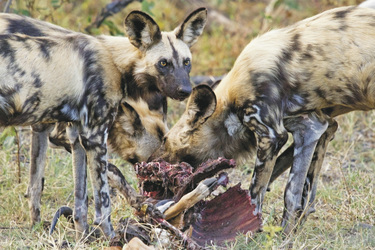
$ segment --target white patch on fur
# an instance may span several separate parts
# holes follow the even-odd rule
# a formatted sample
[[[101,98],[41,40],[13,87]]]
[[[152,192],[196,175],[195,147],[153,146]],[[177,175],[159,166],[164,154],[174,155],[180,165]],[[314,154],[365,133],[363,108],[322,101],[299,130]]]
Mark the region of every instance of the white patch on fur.
[[[263,164],[265,162],[260,161],[259,158],[256,158],[256,160],[255,165],[258,166]]]
[[[255,118],[257,121],[263,125],[268,128],[269,134],[268,134],[271,139],[276,138],[274,129],[268,126],[264,123],[263,122],[260,116],[260,108],[258,106],[254,105],[252,107],[258,111],[249,115],[244,115],[244,122],[250,122],[251,118]]]
[[[191,28],[187,28],[184,32],[183,37],[183,39],[181,39],[187,43],[193,43],[196,38],[194,35],[193,30]]]
[[[291,182],[294,176],[294,173],[291,172],[289,175],[288,182]]]
[[[256,198],[252,199],[254,198],[251,199],[251,204],[254,205],[255,205],[254,212],[253,210],[253,215],[255,216],[260,213],[261,213],[261,204],[258,204],[258,199]],[[259,195],[261,195],[260,193]]]
[[[74,144],[75,140],[78,138],[79,134],[78,130],[76,126],[67,126],[66,129],[66,134],[69,140],[70,144]]]
[[[242,125],[238,117],[238,116],[233,113],[230,113],[224,123],[225,126],[229,135],[232,136],[233,136],[241,130]]]
[[[291,101],[286,101],[287,111],[293,113],[293,112],[297,112],[303,105],[304,104],[304,100],[300,95],[294,94],[291,99]]]
[[[108,127],[107,127],[104,132],[104,142],[107,142],[108,138],[108,133],[109,135],[108,131]]]
[[[75,121],[79,119],[79,116],[77,110],[76,110],[69,105],[67,104],[65,104],[61,110],[62,113],[68,116],[71,120]]]
[[[81,122],[85,127],[88,123],[88,112],[87,107],[88,106],[84,105],[80,112],[80,116]]]
[[[254,172],[251,182],[251,185],[254,185],[256,178],[256,173]]]
[[[142,42],[148,45],[148,46],[151,45],[152,41],[151,37],[150,36],[150,30],[147,25],[142,31],[141,34],[142,38]]]
[[[262,120],[260,116],[260,108],[258,106],[254,105],[252,106],[255,110],[256,108],[256,113],[253,113],[249,115],[244,115],[244,121],[246,122],[250,122],[251,118],[255,118],[258,122],[262,123]]]

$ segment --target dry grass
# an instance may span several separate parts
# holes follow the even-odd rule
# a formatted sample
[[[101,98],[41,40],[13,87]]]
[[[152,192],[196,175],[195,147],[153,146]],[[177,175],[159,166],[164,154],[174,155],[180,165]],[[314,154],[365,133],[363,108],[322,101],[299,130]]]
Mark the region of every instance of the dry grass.
[[[317,212],[311,215],[301,231],[289,238],[283,239],[276,232],[280,223],[283,209],[283,192],[286,181],[286,173],[274,183],[266,197],[264,208],[265,231],[251,236],[239,236],[237,241],[229,244],[228,249],[277,249],[281,248],[306,249],[375,249],[375,181],[375,112],[354,112],[338,118],[339,129],[329,147],[322,171],[317,196]],[[228,31],[225,27],[213,24],[193,48],[193,75],[220,75],[227,72],[244,46],[267,25],[268,28],[283,26],[333,7],[361,2],[348,0],[300,1],[299,9],[292,9],[291,5],[283,4],[273,11],[265,24],[264,12],[267,1],[231,1],[227,4],[217,0],[206,1],[206,3],[217,8],[241,26],[247,28],[247,32]],[[102,240],[86,245],[74,241],[74,234],[67,222],[59,223],[56,231],[52,237],[48,235],[41,224],[30,230],[27,200],[23,196],[27,188],[29,161],[28,129],[21,131],[21,183],[17,182],[16,145],[13,136],[4,139],[0,153],[0,248],[11,249],[21,249],[58,248],[64,240],[72,243],[67,248],[87,248],[100,249],[108,246],[108,241]],[[45,189],[42,199],[42,219],[50,222],[56,209],[62,205],[73,206],[73,187],[70,155],[62,150],[49,150]],[[99,10],[107,1],[74,1],[77,3],[64,3],[60,8],[40,9],[34,7],[31,11],[32,15],[75,30],[83,30]],[[178,1],[161,0],[156,2],[155,7],[152,11],[163,29],[173,29],[186,13],[196,7],[182,4]],[[254,163],[250,162],[232,171],[230,178],[233,185],[241,181],[244,188],[248,187]],[[112,199],[112,220],[115,224],[122,217],[130,216],[132,211],[123,198],[117,196]],[[116,156],[110,156],[110,161],[119,166],[132,184],[136,187],[136,180],[132,168]],[[184,103],[170,102],[168,113],[170,124],[174,124],[184,109]],[[110,19],[120,28],[124,16],[132,9],[140,9],[140,3],[135,3],[121,13]],[[89,220],[93,219],[93,199],[90,195]],[[14,1],[20,5],[13,7],[19,9],[26,8],[22,1]],[[98,33],[109,33],[109,28],[105,25]],[[42,3],[49,1],[35,1],[35,5]],[[281,1],[285,3],[292,3],[298,1]],[[175,8],[176,3],[180,4],[179,10]]]

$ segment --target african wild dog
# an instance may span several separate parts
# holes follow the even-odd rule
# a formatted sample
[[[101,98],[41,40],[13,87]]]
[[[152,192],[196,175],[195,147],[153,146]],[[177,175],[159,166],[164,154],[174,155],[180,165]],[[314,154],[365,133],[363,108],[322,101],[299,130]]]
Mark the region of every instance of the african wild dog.
[[[142,98],[148,95],[148,99],[152,100],[152,95],[143,90],[142,96],[132,96],[128,95],[123,99],[118,113],[112,126],[109,131],[108,145],[125,160],[133,163],[146,160],[156,148],[160,145],[162,137],[168,129],[166,125],[166,98],[161,98],[159,92],[153,92],[157,96],[159,101],[150,101],[150,105]],[[45,153],[47,146],[47,135],[52,127],[51,125],[47,132],[37,133],[34,128],[32,141],[34,141],[31,156],[30,179],[29,185],[25,196],[29,198],[30,215],[33,224],[40,221],[40,206],[41,196],[44,186]],[[10,14],[0,14],[0,33],[5,34],[21,33],[31,36],[56,36],[58,37],[74,33],[74,32],[49,23],[27,17]],[[71,148],[69,140],[66,135],[66,123],[57,123],[48,137],[51,147],[64,147],[67,151],[71,152]],[[121,193],[128,193],[126,197],[130,204],[134,206],[138,204],[141,197],[137,196],[135,192],[127,182],[121,184],[127,188]],[[117,168],[111,164],[108,170],[111,186],[119,187],[118,183]],[[127,87],[137,83],[134,79]]]
[[[1,18],[2,32],[0,36],[0,55],[2,59],[0,66],[0,126],[19,125],[32,125],[32,155],[38,155],[31,165],[31,177],[39,178],[43,175],[48,135],[56,121],[68,123],[67,132],[73,157],[75,188],[75,206],[74,217],[77,236],[88,229],[87,218],[86,161],[88,163],[93,184],[96,216],[94,224],[100,224],[106,236],[113,237],[113,229],[110,222],[110,203],[107,180],[107,140],[111,126],[116,116],[118,108],[122,111],[121,98],[131,96],[135,103],[143,99],[149,109],[163,115],[166,111],[166,96],[180,100],[186,98],[191,92],[189,77],[191,66],[191,54],[189,48],[202,32],[206,21],[207,12],[205,8],[200,8],[190,14],[181,25],[171,32],[161,32],[154,20],[146,14],[138,11],[131,12],[125,20],[125,29],[129,38],[104,36],[94,37],[60,28],[40,21],[32,21],[28,18],[11,15],[6,15]],[[41,194],[42,181],[30,181],[36,185],[29,187],[30,194]],[[31,211],[33,221],[40,219],[38,207],[32,207],[38,211]],[[40,202],[40,198],[31,197],[31,201]],[[115,122],[112,130],[117,130]]]
[[[196,87],[190,97],[185,113],[172,129],[167,133],[162,146],[152,157],[160,156],[169,162],[184,161],[195,164],[220,156],[239,159],[249,157],[250,153],[256,149],[256,161],[250,189],[253,204],[257,206],[256,213],[261,213],[261,207],[268,184],[292,164],[284,198],[285,206],[282,225],[286,234],[291,232],[300,217],[304,217],[314,210],[313,206],[317,185],[317,179],[328,143],[337,129],[337,124],[333,117],[355,110],[370,110],[375,108],[375,10],[356,7],[343,7],[330,10],[282,29],[274,30],[256,38],[242,51],[231,70],[214,91],[206,87]],[[288,138],[288,132],[292,133],[294,143],[276,160],[278,154]],[[305,209],[306,215],[301,214]]]

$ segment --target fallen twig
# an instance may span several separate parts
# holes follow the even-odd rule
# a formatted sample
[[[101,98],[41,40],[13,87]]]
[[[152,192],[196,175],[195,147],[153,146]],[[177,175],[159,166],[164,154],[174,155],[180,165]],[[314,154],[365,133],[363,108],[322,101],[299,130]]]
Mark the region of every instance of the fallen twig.
[[[92,28],[99,28],[106,18],[115,14],[119,12],[132,2],[137,1],[142,2],[142,0],[115,0],[108,4],[103,8],[102,9],[100,13],[95,19],[95,21],[85,28],[85,31],[90,34]]]
[[[12,0],[8,0],[5,6],[3,11],[4,13],[8,13],[10,8],[11,3],[12,5]]]

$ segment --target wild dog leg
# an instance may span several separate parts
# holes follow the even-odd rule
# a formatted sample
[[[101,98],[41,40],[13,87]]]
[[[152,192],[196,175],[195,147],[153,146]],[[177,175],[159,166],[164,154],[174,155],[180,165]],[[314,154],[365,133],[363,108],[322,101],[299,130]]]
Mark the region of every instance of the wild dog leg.
[[[253,174],[250,188],[251,202],[256,205],[254,215],[261,213],[263,199],[272,173],[277,156],[280,150],[287,141],[288,135],[282,123],[276,121],[272,121],[271,117],[266,117],[269,124],[265,123],[262,114],[270,114],[269,110],[262,110],[261,105],[258,106],[254,105],[246,111],[245,109],[244,122],[256,134],[258,146],[254,172]]]
[[[78,128],[74,126],[68,126],[66,129],[69,140],[71,144],[72,157],[73,161],[74,192],[75,202],[73,215],[76,232],[76,238],[79,239],[83,236],[88,233],[89,227],[87,221],[88,206],[87,183],[87,164],[86,153],[79,140]]]
[[[303,209],[301,205],[302,203],[302,195],[307,173],[311,163],[312,157],[318,141],[327,128],[328,127],[327,118],[320,114],[314,112],[309,114],[289,119],[285,122],[285,127],[292,132],[295,146],[294,149],[294,158],[287,185],[285,190],[284,199],[285,205],[282,226],[286,234],[289,234],[295,227],[298,219],[298,214],[300,214]]]
[[[108,163],[108,180],[110,186],[118,189],[122,195],[126,198],[128,202],[132,207],[137,208],[147,199],[143,196],[137,193],[126,180],[119,169],[111,163]],[[57,123],[54,128],[49,137],[50,144],[51,144],[55,147],[63,147],[69,152],[71,152],[69,141],[67,139],[66,135],[66,131],[67,123]],[[69,149],[68,147],[69,144]]]
[[[255,204],[257,208],[255,210],[254,215],[261,213],[263,199],[274,167],[275,162],[278,152],[282,146],[285,142],[279,144],[275,143],[271,143],[268,141],[273,140],[269,137],[262,137],[258,139],[259,146],[257,153],[257,157],[255,165],[254,173],[252,179],[250,188],[250,192],[252,199],[252,204]]]
[[[303,220],[306,220],[307,216],[315,211],[314,202],[316,194],[317,184],[317,179],[319,175],[324,158],[325,154],[328,144],[333,138],[338,126],[336,121],[331,120],[327,130],[321,137],[318,142],[312,159],[310,167],[308,171],[302,197],[302,207],[305,211],[307,207],[309,209],[303,213]],[[275,180],[286,170],[291,167],[294,157],[294,144],[293,144],[279,156],[276,162],[274,170],[271,177],[270,184]]]
[[[40,222],[40,206],[42,191],[43,191],[44,173],[46,161],[46,153],[48,145],[48,135],[52,129],[54,125],[46,124],[38,124],[32,126],[31,148],[30,153],[31,153],[30,176],[28,188],[25,196],[29,198],[29,207],[31,220],[33,225]]]
[[[272,184],[274,180],[275,180],[283,173],[288,169],[290,168],[293,162],[294,148],[294,143],[288,147],[277,159],[275,165],[269,184],[270,185]]]
[[[133,207],[139,206],[138,205],[142,202],[147,198],[141,195],[128,183],[123,175],[119,169],[114,165],[110,163],[108,163],[108,181],[110,186],[115,188],[119,190],[119,191],[127,200],[129,204]]]
[[[318,142],[310,167],[307,174],[306,180],[304,186],[302,197],[302,207],[304,211],[305,211],[303,215],[301,224],[304,222],[309,214],[315,211],[314,204],[316,194],[318,179],[328,144],[332,140],[335,133],[338,127],[336,120],[331,120],[329,125],[325,133],[321,137]]]
[[[89,167],[94,196],[95,206],[95,217],[94,224],[99,225],[106,237],[112,238],[114,235],[114,230],[111,223],[110,214],[111,211],[110,204],[109,188],[107,174],[107,146],[108,128],[108,124],[102,124],[101,126],[89,129],[84,127],[80,136],[82,144],[86,152],[87,159],[87,163]]]
[[[270,185],[283,173],[288,169],[291,167],[294,158],[293,153],[294,155],[294,143],[288,147],[277,159],[276,162],[270,181]],[[322,136],[317,145],[314,154],[312,161],[313,165],[314,161],[318,161],[318,157],[323,154],[318,155],[319,150],[323,150],[319,148],[323,146],[324,142],[326,142],[328,146],[328,142],[332,140],[335,132],[337,129],[337,123],[336,121],[332,121],[327,130]],[[322,149],[324,150],[323,157],[324,159],[325,151],[327,149]],[[334,129],[334,131],[330,131]]]

